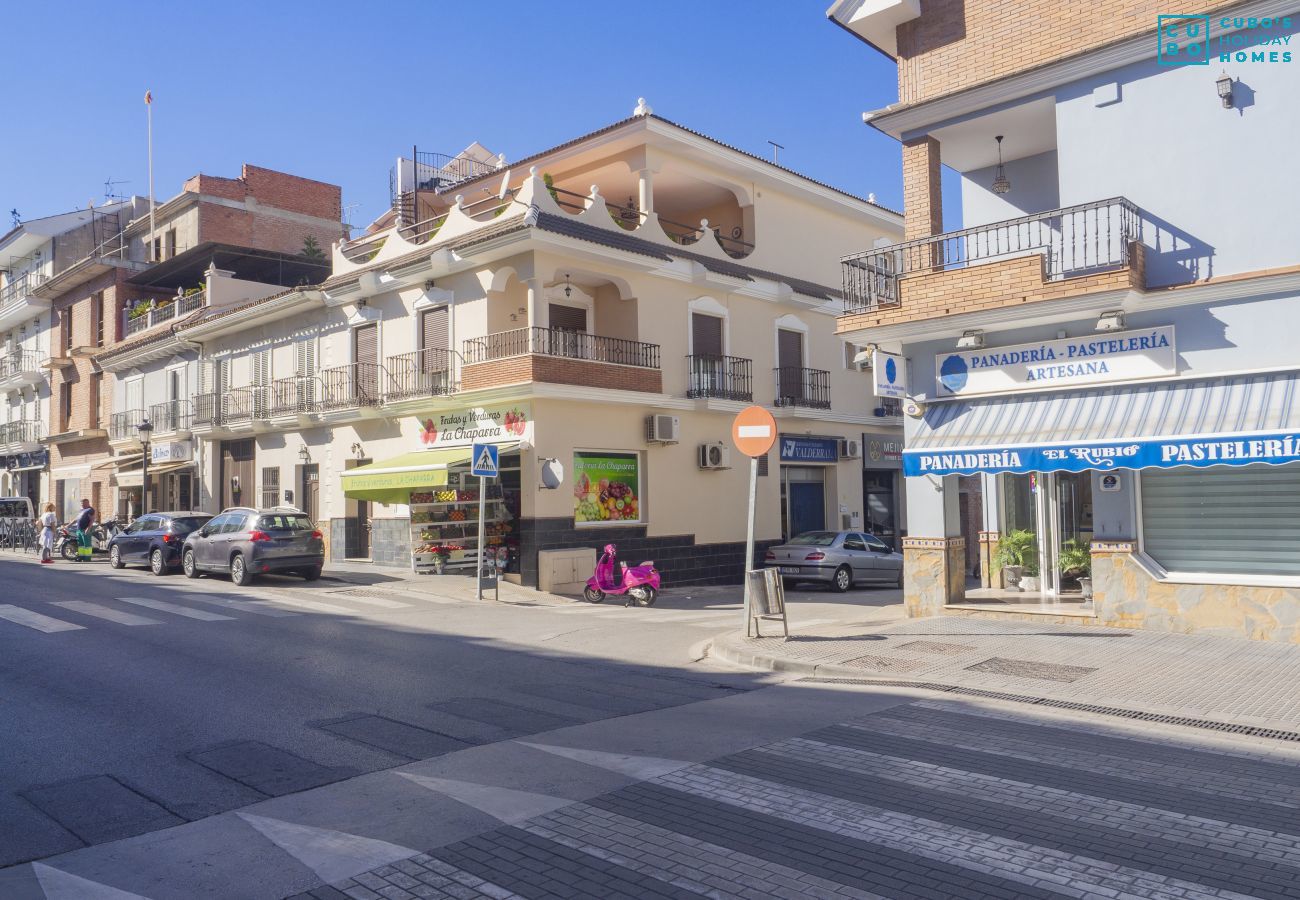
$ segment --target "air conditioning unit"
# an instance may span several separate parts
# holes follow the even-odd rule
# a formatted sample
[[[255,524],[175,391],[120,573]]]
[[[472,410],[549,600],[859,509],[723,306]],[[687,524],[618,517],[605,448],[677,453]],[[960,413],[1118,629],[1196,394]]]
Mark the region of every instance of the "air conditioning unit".
[[[708,442],[700,445],[698,449],[698,463],[700,469],[723,469],[731,467],[730,458],[730,448],[723,442]]]
[[[646,422],[646,440],[650,442],[667,443],[675,443],[679,442],[680,426],[680,419],[675,416],[655,414],[647,417]]]
[[[838,455],[840,459],[860,459],[862,456],[862,448],[860,439],[840,439],[838,442]]]

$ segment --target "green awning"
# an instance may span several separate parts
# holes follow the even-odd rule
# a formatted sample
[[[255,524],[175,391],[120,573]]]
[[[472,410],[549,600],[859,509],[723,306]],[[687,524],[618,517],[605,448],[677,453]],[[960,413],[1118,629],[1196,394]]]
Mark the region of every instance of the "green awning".
[[[448,482],[447,470],[453,466],[470,464],[472,447],[464,447],[415,451],[345,471],[341,477],[345,496],[351,499],[364,500],[389,504],[404,504],[408,502],[410,492],[432,487],[445,486]],[[518,442],[498,445],[502,453],[518,448]]]
[[[346,471],[341,476],[344,493],[347,498],[393,504],[408,503],[410,491],[431,487],[445,486],[448,482],[447,468],[458,463],[469,463],[471,447],[438,450],[425,450],[408,453],[388,460],[380,461]]]

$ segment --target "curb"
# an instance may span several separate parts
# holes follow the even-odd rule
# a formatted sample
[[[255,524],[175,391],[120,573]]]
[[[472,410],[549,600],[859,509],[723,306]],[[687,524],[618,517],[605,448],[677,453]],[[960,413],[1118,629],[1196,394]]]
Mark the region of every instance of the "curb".
[[[870,679],[870,674],[858,669],[843,665],[814,663],[786,658],[767,653],[755,653],[736,647],[726,638],[708,642],[704,650],[709,657],[750,669],[814,677]]]

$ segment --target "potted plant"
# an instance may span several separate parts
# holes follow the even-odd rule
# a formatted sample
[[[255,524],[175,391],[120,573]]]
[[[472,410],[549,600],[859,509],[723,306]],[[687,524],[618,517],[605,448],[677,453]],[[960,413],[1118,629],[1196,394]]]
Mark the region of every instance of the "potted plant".
[[[1039,577],[1039,567],[1036,559],[1026,559],[1023,567],[1023,571],[1020,582],[1020,589],[1027,592],[1036,592],[1040,590]]]
[[[1036,551],[1037,545],[1036,534],[1023,528],[1006,533],[1000,538],[995,558],[996,564],[1002,569],[1006,589],[1021,590],[1020,583],[1024,568]]]
[[[449,553],[446,547],[440,545],[432,548],[434,574],[443,575],[445,565],[449,557]]]
[[[1079,539],[1071,539],[1064,543],[1058,555],[1058,565],[1063,576],[1077,580],[1081,588],[1084,599],[1092,599],[1092,581],[1090,576],[1091,558],[1090,550],[1087,543]]]

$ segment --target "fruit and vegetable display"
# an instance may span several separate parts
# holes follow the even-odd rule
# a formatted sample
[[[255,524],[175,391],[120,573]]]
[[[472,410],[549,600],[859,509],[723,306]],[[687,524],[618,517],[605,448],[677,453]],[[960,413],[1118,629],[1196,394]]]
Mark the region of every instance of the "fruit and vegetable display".
[[[635,521],[639,519],[639,501],[635,493],[634,483],[617,479],[601,478],[593,482],[585,471],[575,479],[575,522]]]

